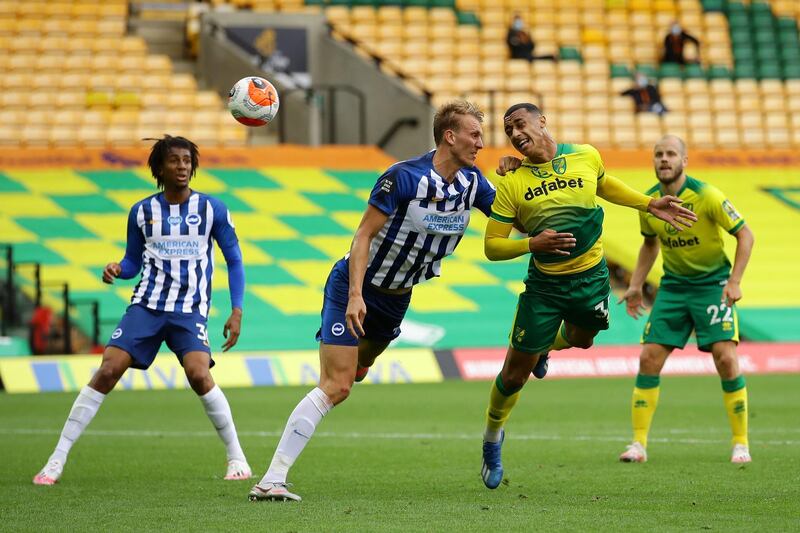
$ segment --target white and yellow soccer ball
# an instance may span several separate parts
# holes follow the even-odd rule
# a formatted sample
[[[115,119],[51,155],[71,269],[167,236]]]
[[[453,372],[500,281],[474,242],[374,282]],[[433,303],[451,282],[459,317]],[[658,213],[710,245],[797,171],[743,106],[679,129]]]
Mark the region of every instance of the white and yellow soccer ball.
[[[247,126],[256,127],[265,125],[274,119],[279,109],[279,98],[277,90],[269,81],[260,77],[250,76],[240,80],[230,89],[228,101],[228,108],[234,118],[239,122]]]

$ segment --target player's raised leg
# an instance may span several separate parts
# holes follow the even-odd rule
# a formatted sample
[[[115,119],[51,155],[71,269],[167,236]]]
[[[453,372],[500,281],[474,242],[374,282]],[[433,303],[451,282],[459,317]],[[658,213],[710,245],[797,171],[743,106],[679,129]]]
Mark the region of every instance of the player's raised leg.
[[[714,342],[711,348],[715,364],[721,379],[724,403],[732,431],[732,443],[733,449],[730,462],[737,463],[746,463],[751,461],[748,438],[748,399],[745,378],[740,372],[736,350],[736,343],[732,341]]]
[[[364,380],[369,370],[374,363],[375,359],[387,348],[391,341],[377,340],[373,340],[363,338],[359,339],[358,354],[358,360],[355,378],[356,383]]]
[[[663,345],[652,343],[645,343],[640,356],[640,364],[631,402],[631,415],[633,431],[633,441],[619,457],[621,462],[647,462],[647,457],[646,449],[648,436],[654,414],[657,408],[660,390],[660,373],[666,360],[673,348]]]
[[[33,483],[39,485],[53,485],[58,481],[62,474],[69,452],[74,444],[94,417],[108,393],[112,390],[120,378],[131,365],[132,360],[129,354],[120,348],[109,346],[104,352],[103,359],[100,367],[91,379],[88,385],[82,388],[71,409],[54,451],[43,468],[33,479]]]
[[[486,414],[486,424],[483,441],[483,458],[481,475],[485,485],[491,489],[497,488],[502,481],[504,472],[501,459],[501,450],[504,439],[504,426],[519,398],[520,392],[537,362],[540,356],[524,352],[509,346],[503,368],[491,386],[489,405]]]
[[[291,500],[298,501],[302,498],[286,490],[286,482],[289,470],[300,455],[324,416],[336,405],[348,398],[354,381],[358,350],[356,346],[331,345],[320,343],[320,384],[302,399],[291,414],[268,469],[259,483],[252,488],[249,495],[250,501],[265,500]]]
[[[226,449],[227,467],[224,479],[228,480],[249,479],[252,473],[240,444],[229,404],[226,397],[220,387],[216,385],[210,372],[210,354],[204,351],[193,351],[183,355],[182,362],[187,379],[191,387],[199,397],[206,413],[216,430]]]

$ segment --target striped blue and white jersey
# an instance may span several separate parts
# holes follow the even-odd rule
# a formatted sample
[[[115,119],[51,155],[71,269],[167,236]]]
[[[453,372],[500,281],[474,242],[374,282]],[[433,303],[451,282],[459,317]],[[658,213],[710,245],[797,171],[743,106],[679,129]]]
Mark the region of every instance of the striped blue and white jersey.
[[[133,292],[131,302],[157,311],[191,313],[198,312],[206,318],[211,300],[211,282],[214,268],[213,239],[220,245],[228,265],[232,305],[240,308],[244,286],[244,278],[238,241],[229,211],[221,201],[193,190],[187,200],[180,204],[169,204],[161,192],[139,201],[131,208],[128,221],[128,240],[120,278],[131,279],[143,268],[141,278]]]
[[[425,155],[393,165],[378,180],[371,193],[369,204],[390,216],[371,243],[365,281],[379,287],[391,289],[410,287],[420,282],[440,275],[442,259],[453,253],[469,224],[471,207],[475,207],[489,217],[496,190],[477,167],[465,167],[458,171],[452,184],[437,174],[433,166],[434,150]]]

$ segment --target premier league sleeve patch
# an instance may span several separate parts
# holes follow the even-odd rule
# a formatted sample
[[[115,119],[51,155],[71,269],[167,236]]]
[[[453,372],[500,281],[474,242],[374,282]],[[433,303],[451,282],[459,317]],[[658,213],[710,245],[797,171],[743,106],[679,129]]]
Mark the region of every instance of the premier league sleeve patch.
[[[722,204],[723,209],[730,219],[733,221],[740,220],[741,216],[729,200],[724,200]]]

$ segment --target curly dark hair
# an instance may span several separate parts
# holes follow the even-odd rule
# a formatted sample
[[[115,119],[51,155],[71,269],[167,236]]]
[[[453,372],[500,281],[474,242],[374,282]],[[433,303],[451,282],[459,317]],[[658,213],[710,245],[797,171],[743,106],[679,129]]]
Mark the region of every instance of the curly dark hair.
[[[163,177],[161,175],[162,168],[169,154],[170,148],[184,148],[189,150],[191,155],[192,169],[191,177],[193,178],[199,165],[199,150],[196,144],[186,138],[179,136],[171,136],[166,133],[162,139],[143,139],[156,141],[151,150],[148,160],[148,165],[154,178],[156,179],[159,189],[164,189]]]

